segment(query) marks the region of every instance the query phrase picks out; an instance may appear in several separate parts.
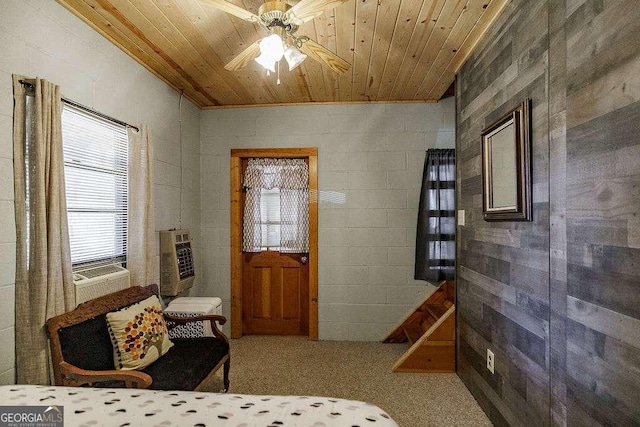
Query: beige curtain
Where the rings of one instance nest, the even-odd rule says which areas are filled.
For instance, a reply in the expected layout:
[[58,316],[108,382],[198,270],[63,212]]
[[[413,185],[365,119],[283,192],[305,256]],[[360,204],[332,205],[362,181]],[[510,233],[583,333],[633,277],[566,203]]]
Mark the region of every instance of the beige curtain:
[[138,131],[128,127],[129,145],[129,198],[127,268],[131,274],[131,286],[151,284],[155,279],[155,247],[154,242],[155,232],[153,188],[153,165],[154,159],[152,145],[151,133],[147,125],[141,125]]
[[74,308],[74,288],[70,255],[65,194],[63,150],[62,141],[62,101],[59,87],[45,80],[37,79],[31,81],[34,87],[32,93],[18,81],[26,78],[13,75],[14,101],[14,122],[13,126],[14,150],[14,173],[16,232],[16,283],[15,287],[16,337],[16,360],[17,382],[21,384],[49,384],[48,343],[44,324],[48,318],[61,314]]

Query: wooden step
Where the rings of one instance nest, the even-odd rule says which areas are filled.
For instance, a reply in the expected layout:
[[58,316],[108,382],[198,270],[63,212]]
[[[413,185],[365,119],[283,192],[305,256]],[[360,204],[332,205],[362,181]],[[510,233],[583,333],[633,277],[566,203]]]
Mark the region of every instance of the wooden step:
[[400,359],[393,365],[393,371],[400,372],[455,372],[455,311],[453,282],[443,282],[435,291],[409,313],[387,336],[383,342],[403,342],[407,340],[411,343],[410,347]]
[[444,303],[440,304],[436,304],[426,303],[424,306],[425,311],[431,315],[431,316],[437,320],[440,317],[446,312],[451,305],[450,304],[448,308]]
[[447,295],[446,292],[445,292],[441,290],[441,291],[436,292],[429,297],[425,302],[425,303],[434,304],[442,304],[447,299]]
[[431,326],[437,322],[438,318],[429,313],[429,314],[424,316],[421,320],[422,330],[423,328],[423,333],[427,331]]
[[411,344],[415,343],[424,333],[424,330],[420,324],[408,324],[401,326],[408,340]]
[[395,372],[406,372],[415,373],[426,372],[439,373],[455,372],[455,343],[451,341],[437,341],[431,342],[427,341],[420,345],[411,348],[413,351],[405,353],[394,365],[392,369]]
[[408,341],[405,331],[401,328],[398,328],[395,330],[387,336],[384,342],[387,343],[404,343]]
[[430,329],[433,324],[437,321],[437,318],[427,312],[421,312],[421,316],[413,319],[404,323],[401,328],[408,341],[412,344],[418,340],[424,333]]

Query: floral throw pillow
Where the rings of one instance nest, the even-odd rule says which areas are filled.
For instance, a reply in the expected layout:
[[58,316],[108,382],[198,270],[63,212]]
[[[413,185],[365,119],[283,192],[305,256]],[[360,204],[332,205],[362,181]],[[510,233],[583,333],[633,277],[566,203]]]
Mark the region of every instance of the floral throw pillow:
[[114,349],[114,363],[116,369],[129,370],[141,369],[151,364],[170,349],[174,345],[169,339],[167,328],[157,296],[153,296],[119,311],[107,313],[106,317],[111,339]]

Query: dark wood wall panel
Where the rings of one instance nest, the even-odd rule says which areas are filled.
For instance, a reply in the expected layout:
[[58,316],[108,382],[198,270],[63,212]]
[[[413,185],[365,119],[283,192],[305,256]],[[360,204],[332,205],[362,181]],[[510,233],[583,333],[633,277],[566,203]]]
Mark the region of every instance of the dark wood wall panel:
[[[486,38],[459,73],[457,145],[458,149],[459,209],[465,209],[466,225],[459,228],[458,265],[459,347],[458,355],[459,374],[472,391],[495,424],[526,425],[549,425],[549,201],[548,197],[549,163],[547,86],[548,34],[547,30],[548,10],[546,2],[511,2]],[[485,222],[482,217],[481,156],[480,134],[483,129],[527,98],[532,98],[534,213],[533,222]],[[495,353],[496,360],[495,375],[486,369],[487,347]]]
[[565,213],[564,235],[552,232],[552,243],[564,239],[566,258],[558,263],[565,273],[563,291],[553,297],[564,298],[565,304],[552,321],[565,339],[553,341],[565,364],[553,364],[552,375],[559,391],[557,407],[565,410],[553,414],[558,424],[640,425],[640,246],[633,236],[640,227],[640,55],[640,8],[636,2],[622,1],[572,1],[571,10],[557,10],[557,22],[564,20],[564,57],[550,57],[551,64],[566,61],[550,74],[564,67],[566,83],[563,93],[565,121],[556,127],[557,133],[564,133],[564,141],[557,141],[565,155],[563,192],[551,195],[552,204],[563,204]]
[[[529,1],[513,0],[458,74],[457,114],[458,184],[459,209],[466,210],[466,225],[458,228],[458,258],[459,374],[495,425],[640,425],[640,200],[640,9],[636,1],[568,0]],[[533,98],[533,151],[534,219],[533,223],[486,223],[481,216],[480,133],[483,127],[527,97]],[[486,368],[486,348],[496,352],[496,372],[493,376]]]
[[[566,91],[567,85],[566,58],[567,50],[566,29],[566,0],[558,0],[549,2],[549,57],[554,60],[549,62],[549,103],[550,183],[549,187],[550,197],[550,373],[550,417],[552,425],[566,425],[566,395],[566,355],[567,329],[566,319],[567,305],[567,248],[566,187],[567,183],[566,168]],[[579,422],[578,425],[585,425],[589,423]]]

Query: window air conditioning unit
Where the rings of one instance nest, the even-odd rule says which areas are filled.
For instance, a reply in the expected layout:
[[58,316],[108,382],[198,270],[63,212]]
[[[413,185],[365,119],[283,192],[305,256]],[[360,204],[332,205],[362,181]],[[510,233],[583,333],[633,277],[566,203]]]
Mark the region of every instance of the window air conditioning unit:
[[89,300],[130,287],[130,276],[129,271],[118,264],[109,264],[107,265],[97,266],[79,269],[74,271],[73,278],[75,286],[76,301],[76,305]]
[[189,230],[168,230],[164,231],[160,231],[160,294],[164,296],[176,296],[181,292],[192,287],[195,279],[193,255]]

